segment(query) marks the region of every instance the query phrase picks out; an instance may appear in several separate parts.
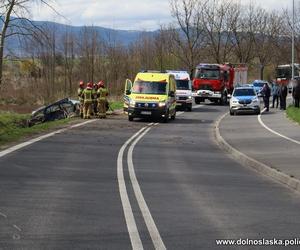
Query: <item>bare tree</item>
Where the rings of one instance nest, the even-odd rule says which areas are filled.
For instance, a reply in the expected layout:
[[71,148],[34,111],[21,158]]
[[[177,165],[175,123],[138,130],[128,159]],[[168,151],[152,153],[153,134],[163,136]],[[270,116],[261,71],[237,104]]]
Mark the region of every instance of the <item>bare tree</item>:
[[162,71],[165,70],[164,57],[164,53],[166,50],[165,46],[166,44],[166,36],[165,38],[163,27],[160,28],[160,29],[154,37],[154,41],[156,56],[157,61],[159,69]]
[[[6,39],[12,36],[19,35],[31,35],[33,31],[36,27],[34,23],[25,17],[29,15],[29,4],[34,2],[34,0],[0,0],[0,20],[1,24],[0,43],[0,88],[3,82],[3,69],[4,51],[6,43]],[[52,8],[47,2],[46,0],[39,0],[39,2],[47,5]]]
[[171,32],[171,37],[169,41],[171,42],[169,45],[172,50],[172,53],[181,60],[193,76],[193,70],[197,63],[200,59],[201,52],[201,48],[203,44],[203,28],[201,20],[202,11],[206,3],[200,0],[171,0],[171,14],[178,24],[170,26]]
[[231,52],[233,48],[231,41],[232,33],[232,28],[238,14],[238,5],[234,4],[230,1],[210,0],[204,7],[203,14],[201,15],[202,19],[201,19],[204,26],[205,32],[205,36],[207,39],[210,51],[213,58],[215,62],[219,63],[223,63],[228,61]]
[[[73,79],[73,75],[75,63],[75,37],[73,33],[72,33],[68,30],[67,29],[64,35],[61,40],[62,49],[63,53],[64,69],[64,92],[66,96],[67,92],[71,95],[73,91],[72,89],[73,87],[73,83],[72,85]],[[67,85],[68,87],[68,92],[67,89]]]
[[[283,18],[285,26],[284,33],[286,41],[287,42],[290,44],[292,43],[292,32],[293,28],[292,19],[292,12],[287,9],[285,9],[283,14]],[[295,18],[294,20],[295,24],[294,26],[295,44],[295,48],[296,52],[295,55],[298,62],[300,62],[300,19],[299,15],[295,14]],[[295,13],[299,13],[300,7],[300,2],[298,1],[295,7]],[[291,48],[289,52],[287,55],[287,59],[290,64],[291,62]]]
[[78,45],[81,60],[80,61],[80,66],[81,75],[85,76],[84,79],[86,81],[94,82],[95,78],[96,57],[98,53],[99,47],[99,42],[100,36],[96,29],[92,26],[93,27],[84,27],[80,35],[81,38]]
[[278,41],[279,43],[279,38],[282,33],[282,21],[280,16],[275,12],[269,13],[262,8],[258,8],[256,14],[255,21],[255,25],[256,29],[254,32],[254,41],[255,43],[254,52],[259,61],[260,65],[260,78],[264,80],[264,70],[267,65],[271,64],[273,58],[277,56],[276,51],[279,46]]
[[238,3],[237,6],[238,11],[232,24],[232,43],[234,47],[233,51],[240,64],[241,63],[249,63],[254,57],[253,51],[254,45],[255,20],[256,7],[252,2],[246,6],[242,6]]

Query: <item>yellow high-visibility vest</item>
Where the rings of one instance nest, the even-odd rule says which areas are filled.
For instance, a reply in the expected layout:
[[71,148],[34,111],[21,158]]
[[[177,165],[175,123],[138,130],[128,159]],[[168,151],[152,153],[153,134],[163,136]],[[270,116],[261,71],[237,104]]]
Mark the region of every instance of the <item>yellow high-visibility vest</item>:
[[104,88],[99,88],[97,92],[99,96],[98,99],[99,100],[106,100],[107,98],[108,93],[108,89]]
[[84,89],[83,94],[84,102],[92,102],[93,98],[92,100],[92,90],[90,89]]

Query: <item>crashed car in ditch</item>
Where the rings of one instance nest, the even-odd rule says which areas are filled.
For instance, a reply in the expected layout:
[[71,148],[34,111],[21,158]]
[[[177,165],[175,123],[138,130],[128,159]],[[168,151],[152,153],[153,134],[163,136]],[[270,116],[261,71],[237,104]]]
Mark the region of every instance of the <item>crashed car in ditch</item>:
[[31,126],[41,123],[62,119],[64,119],[70,117],[78,116],[79,115],[79,111],[80,105],[79,101],[70,99],[71,98],[65,98],[50,104],[46,106],[41,107],[36,110],[33,111],[31,116],[28,122],[28,125]]

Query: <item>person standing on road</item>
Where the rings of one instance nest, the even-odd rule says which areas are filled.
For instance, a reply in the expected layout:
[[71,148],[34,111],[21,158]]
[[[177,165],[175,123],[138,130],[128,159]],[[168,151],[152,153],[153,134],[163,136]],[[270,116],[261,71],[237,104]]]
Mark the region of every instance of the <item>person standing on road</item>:
[[261,91],[261,93],[263,96],[264,105],[267,112],[269,111],[269,103],[271,92],[270,88],[268,84],[269,83],[264,83],[264,85]]
[[99,118],[106,118],[106,107],[108,92],[107,88],[105,88],[105,85],[103,81],[100,81],[98,84],[98,92],[97,90],[98,96],[98,114]]
[[84,89],[82,96],[84,101],[83,118],[86,119],[90,119],[91,117],[91,111],[93,100],[93,85],[92,83],[88,83],[87,86],[88,87]]
[[280,109],[282,110],[286,110],[286,103],[287,93],[288,89],[287,91],[287,86],[285,85],[281,85],[280,90]]
[[94,116],[96,116],[98,112],[98,108],[96,107],[98,107],[97,98],[98,84],[94,83],[93,86],[93,103],[92,112]]
[[83,101],[84,101],[82,96],[84,89],[84,83],[85,82],[81,81],[80,80],[79,85],[77,92],[80,104],[80,117],[83,118],[83,108],[84,104]]
[[300,100],[300,78],[297,78],[296,80],[296,84],[293,89],[293,95],[294,99],[295,107],[299,108]]
[[276,101],[276,108],[278,108],[279,104],[280,88],[278,84],[279,83],[274,83],[272,87],[272,93],[271,93],[273,98],[272,101],[272,108],[274,108],[275,107],[275,103]]

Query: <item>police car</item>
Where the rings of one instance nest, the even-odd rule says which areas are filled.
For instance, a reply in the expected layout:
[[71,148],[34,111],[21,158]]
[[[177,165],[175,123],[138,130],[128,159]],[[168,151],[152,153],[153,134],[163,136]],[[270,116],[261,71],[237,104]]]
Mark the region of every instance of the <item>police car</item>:
[[261,92],[265,83],[269,84],[268,83],[267,81],[260,80],[256,80],[254,81],[253,81],[251,85],[254,89],[259,97],[263,96],[262,95]]
[[257,114],[260,114],[260,101],[255,90],[252,87],[246,86],[242,87],[236,87],[233,92],[230,101],[230,115],[234,115],[238,113],[239,112],[249,112]]

